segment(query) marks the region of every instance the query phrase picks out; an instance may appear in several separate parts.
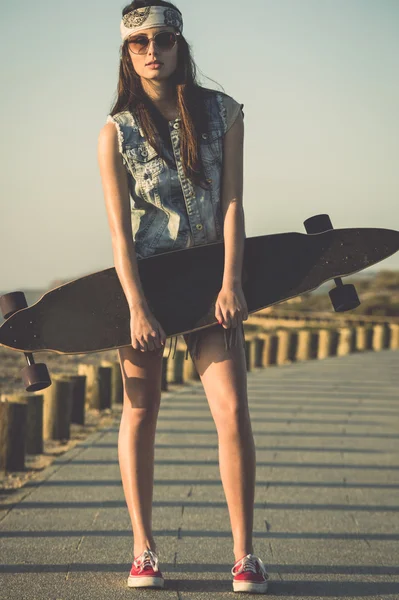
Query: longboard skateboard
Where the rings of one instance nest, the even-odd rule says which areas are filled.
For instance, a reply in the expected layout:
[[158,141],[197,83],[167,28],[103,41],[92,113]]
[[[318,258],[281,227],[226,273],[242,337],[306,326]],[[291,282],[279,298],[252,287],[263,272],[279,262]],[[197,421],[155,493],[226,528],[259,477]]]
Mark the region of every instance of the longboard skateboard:
[[[336,311],[351,310],[360,304],[354,286],[342,284],[341,277],[351,275],[381,261],[399,250],[399,232],[391,229],[361,228],[357,229],[330,229],[321,233],[285,233],[245,238],[242,283],[249,314],[275,304],[314,290],[327,281],[335,279],[337,286],[329,293]],[[35,366],[32,351],[52,351],[62,354],[72,354],[98,352],[131,345],[130,311],[115,268],[113,267],[74,280],[47,292],[32,306],[23,308],[12,303],[20,291],[0,297],[0,306],[6,319],[0,328],[0,345],[26,354],[29,372]],[[139,275],[148,305],[168,337],[196,331],[216,324],[215,303],[222,284],[224,263],[224,241],[158,254],[138,261]],[[39,389],[29,378],[24,381],[32,390]],[[312,232],[312,225],[308,224],[307,230]],[[321,215],[312,218],[328,217]]]

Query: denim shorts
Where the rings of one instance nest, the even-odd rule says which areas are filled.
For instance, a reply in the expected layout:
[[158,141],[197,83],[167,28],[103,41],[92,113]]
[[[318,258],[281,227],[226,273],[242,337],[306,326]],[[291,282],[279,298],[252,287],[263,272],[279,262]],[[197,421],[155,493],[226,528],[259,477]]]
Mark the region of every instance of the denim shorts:
[[[228,350],[233,347],[237,346],[238,338],[238,328],[241,328],[243,346],[245,349],[245,336],[243,323],[242,322],[236,327],[225,328],[220,324],[218,323],[208,328],[203,329],[183,335],[187,348],[185,356],[186,361],[189,353],[193,360],[200,357],[201,340],[204,332],[207,330],[214,328],[220,328],[223,330],[225,343],[225,349]],[[176,357],[175,356],[178,336],[174,336],[170,338],[170,343],[168,359],[170,355],[173,344],[174,348],[172,358]]]

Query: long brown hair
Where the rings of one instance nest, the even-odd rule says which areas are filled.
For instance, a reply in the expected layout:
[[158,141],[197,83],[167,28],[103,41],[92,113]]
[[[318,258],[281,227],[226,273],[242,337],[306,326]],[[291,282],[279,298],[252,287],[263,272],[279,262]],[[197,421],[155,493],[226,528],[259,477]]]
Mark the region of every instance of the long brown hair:
[[[208,122],[204,99],[206,94],[209,90],[200,86],[197,81],[196,66],[192,57],[189,44],[181,34],[178,38],[178,49],[177,66],[171,78],[176,90],[177,106],[181,120],[180,125],[180,150],[184,173],[192,182],[204,188],[208,187],[206,181],[200,154],[200,133],[208,130]],[[156,150],[161,155],[161,147],[158,136],[162,137],[162,133],[158,128],[159,116],[155,107],[143,89],[140,76],[135,72],[130,58],[127,40],[122,44],[117,91],[117,99],[110,112],[112,116],[119,112],[126,110],[134,112],[138,119],[146,139]],[[176,6],[169,2],[162,0],[135,0],[123,9],[122,16],[138,8],[149,6],[163,6],[179,11]]]

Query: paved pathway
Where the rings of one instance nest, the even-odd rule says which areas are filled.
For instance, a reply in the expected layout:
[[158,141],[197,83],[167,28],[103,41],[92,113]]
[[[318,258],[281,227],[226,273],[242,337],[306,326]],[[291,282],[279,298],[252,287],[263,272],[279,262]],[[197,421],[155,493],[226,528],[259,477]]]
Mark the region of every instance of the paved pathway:
[[[399,599],[399,479],[398,475],[399,397],[398,352],[383,351],[258,370],[248,375],[249,402],[257,451],[257,483],[255,501],[254,550],[269,567],[272,579],[268,596],[305,599],[338,598]],[[131,563],[132,536],[121,485],[117,456],[118,416],[113,427],[97,433],[58,459],[42,475],[44,482],[32,482],[23,500],[1,512],[0,598],[8,600],[115,600],[130,598],[192,600],[258,597],[232,592],[230,569],[233,563],[232,540],[227,508],[218,467],[217,435],[200,382],[163,394],[156,439],[153,528],[166,581],[164,590],[139,590],[126,588],[126,579]]]

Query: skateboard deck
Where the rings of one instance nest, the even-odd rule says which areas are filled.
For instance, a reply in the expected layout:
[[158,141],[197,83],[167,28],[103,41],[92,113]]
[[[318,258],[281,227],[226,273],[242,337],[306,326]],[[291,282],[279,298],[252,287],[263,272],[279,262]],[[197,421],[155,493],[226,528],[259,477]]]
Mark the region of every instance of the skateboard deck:
[[[399,232],[391,229],[360,228],[356,229],[334,229],[317,234],[285,233],[245,238],[242,283],[249,314],[313,290],[329,280],[354,274],[385,259],[399,250]],[[115,268],[111,267],[69,282],[47,292],[33,305],[15,312],[0,326],[0,345],[22,352],[53,351],[62,354],[74,354],[104,351],[130,345],[130,311]],[[224,264],[224,241],[157,254],[138,261],[139,275],[148,305],[168,337],[191,332],[216,324],[215,303],[222,284]]]

